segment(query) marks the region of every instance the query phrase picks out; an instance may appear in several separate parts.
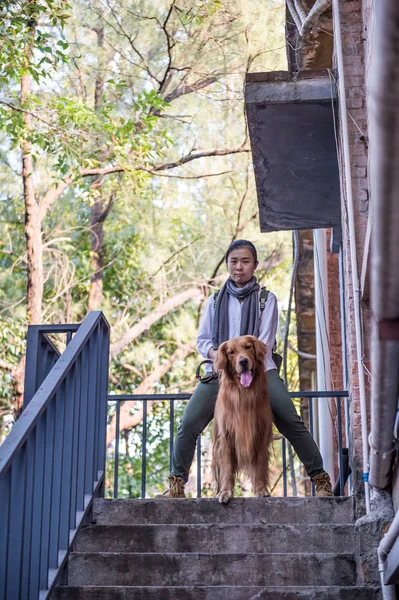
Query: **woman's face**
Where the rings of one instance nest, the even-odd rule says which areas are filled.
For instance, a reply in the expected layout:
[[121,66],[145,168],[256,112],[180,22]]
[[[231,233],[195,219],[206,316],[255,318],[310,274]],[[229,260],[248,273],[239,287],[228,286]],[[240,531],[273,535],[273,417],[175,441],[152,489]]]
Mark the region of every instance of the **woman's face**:
[[249,247],[245,247],[238,248],[231,251],[228,257],[227,264],[228,272],[236,287],[244,287],[251,279],[259,262],[255,262],[254,257]]

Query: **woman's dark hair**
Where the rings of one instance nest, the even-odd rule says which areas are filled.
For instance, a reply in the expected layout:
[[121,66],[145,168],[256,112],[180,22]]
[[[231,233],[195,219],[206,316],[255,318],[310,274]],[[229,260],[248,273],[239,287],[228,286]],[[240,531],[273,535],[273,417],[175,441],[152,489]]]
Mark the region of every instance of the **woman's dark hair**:
[[254,258],[254,262],[256,263],[258,261],[257,256],[257,251],[253,243],[247,240],[234,240],[230,245],[227,250],[225,258],[226,262],[227,263],[229,255],[232,251],[237,249],[239,248],[248,247],[250,250]]

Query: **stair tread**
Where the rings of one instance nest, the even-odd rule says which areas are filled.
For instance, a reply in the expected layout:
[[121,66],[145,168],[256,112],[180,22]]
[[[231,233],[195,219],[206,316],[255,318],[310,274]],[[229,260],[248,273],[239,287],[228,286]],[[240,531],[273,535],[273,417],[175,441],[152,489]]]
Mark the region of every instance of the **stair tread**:
[[338,547],[343,551],[352,551],[354,525],[342,524],[246,524],[218,524],[149,524],[95,525],[82,529],[74,545],[74,551],[95,552],[105,550],[109,552],[153,552],[160,548],[167,552],[198,552],[202,551],[255,552],[300,552],[304,545],[311,551],[331,551]]
[[96,585],[139,585],[143,586],[180,585],[260,585],[321,585],[326,581],[335,585],[354,585],[356,581],[356,565],[354,555],[349,553],[219,553],[108,553],[77,553],[70,554],[68,569],[69,584],[74,585],[83,585],[89,582]]
[[315,498],[307,497],[287,498],[234,498],[226,505],[221,505],[215,498],[185,499],[95,499],[93,517],[98,524],[131,524],[136,523],[145,524],[149,523],[156,524],[176,523],[180,524],[199,523],[310,523],[345,523],[352,524],[354,520],[354,503],[352,497],[332,498]]

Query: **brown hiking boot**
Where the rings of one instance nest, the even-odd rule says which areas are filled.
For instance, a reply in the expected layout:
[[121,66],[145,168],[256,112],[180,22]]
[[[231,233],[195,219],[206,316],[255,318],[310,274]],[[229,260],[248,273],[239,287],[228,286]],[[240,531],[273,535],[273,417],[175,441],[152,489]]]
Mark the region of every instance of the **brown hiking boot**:
[[315,486],[316,497],[333,497],[333,494],[331,482],[329,475],[325,472],[319,474],[312,478],[312,482],[316,485]]
[[184,489],[185,485],[185,481],[183,478],[171,475],[169,478],[169,483],[170,481],[169,488],[164,493],[156,496],[156,498],[186,498]]

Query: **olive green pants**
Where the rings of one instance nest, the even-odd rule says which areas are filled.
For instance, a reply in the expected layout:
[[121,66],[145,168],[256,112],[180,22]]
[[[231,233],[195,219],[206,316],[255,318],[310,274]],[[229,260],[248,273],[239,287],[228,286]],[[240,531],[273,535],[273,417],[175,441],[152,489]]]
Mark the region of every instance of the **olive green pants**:
[[[323,463],[321,455],[316,444],[297,412],[282,379],[278,375],[277,370],[272,369],[267,372],[268,392],[276,427],[292,445],[304,466],[309,477],[313,477],[323,472]],[[190,468],[193,460],[197,439],[213,418],[215,404],[218,391],[218,381],[214,380],[208,383],[199,383],[187,405],[175,439],[171,474],[182,478],[187,481]]]

